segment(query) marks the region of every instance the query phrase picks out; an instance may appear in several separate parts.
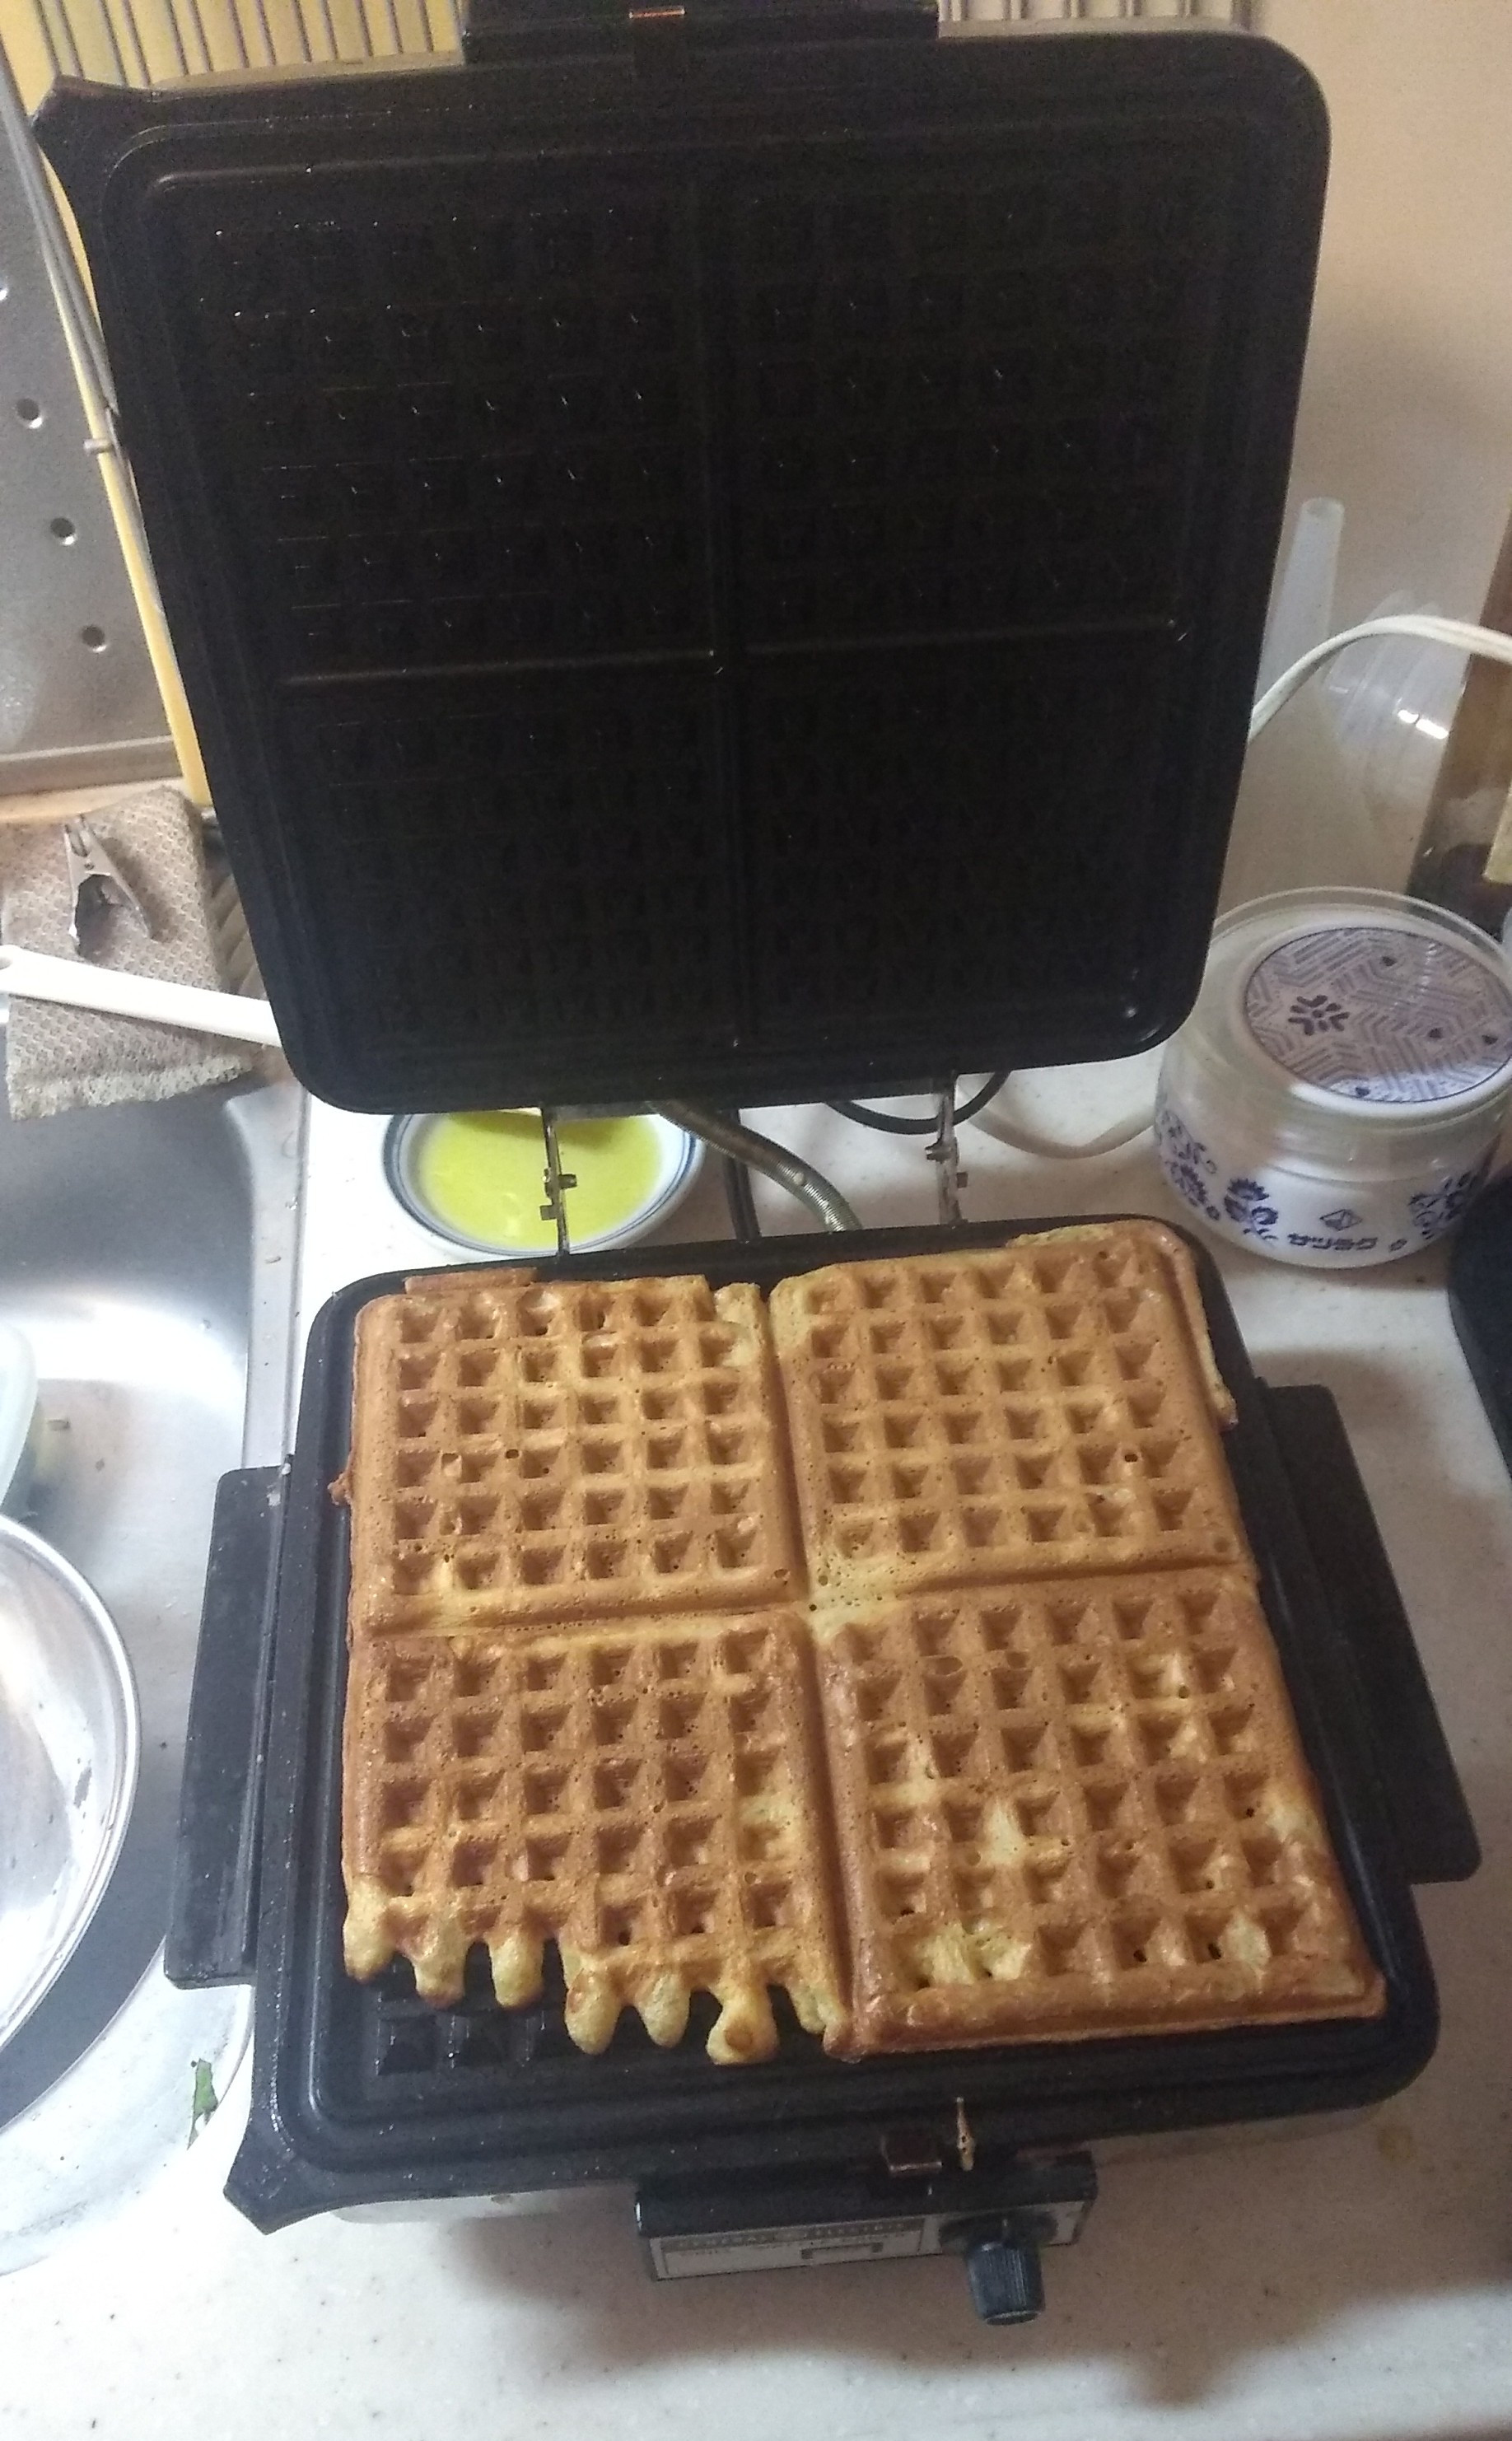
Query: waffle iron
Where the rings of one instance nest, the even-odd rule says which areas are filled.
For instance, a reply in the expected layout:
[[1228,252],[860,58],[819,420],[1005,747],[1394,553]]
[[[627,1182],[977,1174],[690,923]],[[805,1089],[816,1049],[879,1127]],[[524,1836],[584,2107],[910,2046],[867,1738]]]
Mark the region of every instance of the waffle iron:
[[[1033,2303],[1035,2250],[1074,2236],[1096,2188],[1090,2146],[1111,2140],[1357,2108],[1398,2089],[1423,2068],[1437,2038],[1435,1989],[1411,1895],[1412,1883],[1463,1877],[1479,1861],[1475,1837],[1337,1411],[1320,1389],[1268,1391],[1253,1378],[1212,1258],[1195,1248],[1214,1347],[1240,1412],[1227,1450],[1297,1717],[1347,1884],[1389,1997],[1381,2019],[1027,2046],[851,2064],[829,2059],[774,1995],[783,2038],[777,2058],[733,2074],[702,2052],[713,2004],[696,2000],[688,2039],[667,2053],[627,2015],[605,2055],[588,2059],[566,2036],[559,1980],[530,2009],[498,2010],[480,1953],[462,2005],[440,2011],[418,1999],[403,1962],[367,1986],[347,1978],[341,1961],[340,1738],[346,1671],[347,1514],[327,1491],[348,1457],[354,1317],[394,1276],[356,1282],[325,1306],[312,1336],[293,1466],[226,1477],[218,1510],[190,1733],[169,1970],[175,1980],[256,1983],[252,2117],[227,2191],[265,2230],[334,2206],[520,2193],[600,2180],[632,2184],[650,2262],[659,2276],[953,2250],[966,2254],[980,2304],[1001,2320]],[[810,1236],[658,1250],[659,1263],[762,1284],[835,1258],[835,1239]],[[938,1248],[936,1230],[884,1230],[844,1240],[858,1259]],[[633,1276],[634,1254],[544,1265],[546,1276]],[[1001,1242],[1002,1223],[951,1231],[963,1247]]]
[[[675,10],[492,0],[456,68],[120,93],[60,86],[39,125],[84,234],[153,556],[221,819],[285,1044],[311,1090],[353,1109],[779,1102],[1139,1050],[1180,1022],[1200,977],[1236,784],[1284,493],[1322,206],[1326,130],[1305,72],[1269,44],[1185,30],[947,43],[913,0],[688,0]],[[255,1983],[254,2099],[227,2193],[264,2230],[331,2208],[628,2182],[657,2277],[953,2250],[990,2320],[1035,2310],[1038,2248],[1075,2236],[1095,2191],[1093,2145],[1362,2106],[1415,2076],[1434,2047],[1437,2005],[1411,1886],[1473,1871],[1476,1841],[1350,1453],[1326,1393],[1256,1383],[1211,1260],[1198,1256],[1209,1323],[1240,1412],[1229,1455],[1303,1737],[1388,2004],[1382,2018],[835,2063],[783,2013],[779,2056],[733,2075],[688,2041],[660,2053],[628,2016],[601,2059],[572,2049],[556,1990],[506,2014],[476,1980],[459,2008],[428,2009],[401,1962],[361,1986],[340,1965],[339,1746],[345,1672],[346,1520],[326,1491],[347,1457],[354,1315],[387,1277],[345,1289],[316,1321],[290,1467],[225,1478],[216,1518],[189,1736],[169,1970],[177,1981]],[[768,1283],[843,1250],[812,1237],[657,1250],[658,1265]],[[882,1231],[843,1241],[857,1258],[941,1245],[940,1232]],[[542,1266],[585,1278],[634,1274],[623,1256]],[[947,1232],[962,1246],[1000,1241],[1002,1224]]]

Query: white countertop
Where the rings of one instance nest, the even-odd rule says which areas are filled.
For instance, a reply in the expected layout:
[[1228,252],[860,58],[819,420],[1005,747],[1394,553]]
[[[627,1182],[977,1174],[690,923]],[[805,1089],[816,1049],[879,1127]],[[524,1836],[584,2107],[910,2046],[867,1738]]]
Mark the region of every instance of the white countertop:
[[[175,2170],[117,2221],[0,2285],[0,2435],[136,2441],[291,2434],[612,2434],[619,2441],[714,2433],[723,2441],[929,2433],[1100,2441],[1512,2433],[1512,1491],[1453,1340],[1435,1258],[1360,1275],[1313,1275],[1226,1251],[1219,1255],[1251,1353],[1271,1382],[1322,1381],[1340,1399],[1479,1825],[1486,1859],[1475,1881],[1420,1897],[1444,2003],[1442,2045],[1423,2078],[1372,2119],[1327,2134],[1108,2162],[1082,2244],[1046,2255],[1047,2312],[1034,2328],[997,2333],[975,2323],[959,2264],[937,2261],[653,2286],[644,2274],[622,2194],[583,2197],[546,2216],[447,2224],[321,2221],[261,2238],[220,2195],[244,2103],[245,2076]],[[1032,1163],[966,1130],[970,1219],[1135,1209],[1185,1217],[1160,1181],[1148,1144],[1081,1166]],[[765,1113],[761,1122],[827,1167],[872,1222],[932,1218],[934,1182],[919,1149],[863,1136],[823,1112]],[[335,1218],[306,1235],[303,1311],[352,1274],[415,1258],[409,1247],[379,1253],[353,1223],[373,1196],[371,1139],[344,1120],[320,1138],[329,1173],[346,1177]],[[727,1234],[712,1164],[665,1237]],[[1127,1088],[1077,1086],[1069,1132],[1096,1100]],[[762,1189],[767,1226],[802,1218]]]

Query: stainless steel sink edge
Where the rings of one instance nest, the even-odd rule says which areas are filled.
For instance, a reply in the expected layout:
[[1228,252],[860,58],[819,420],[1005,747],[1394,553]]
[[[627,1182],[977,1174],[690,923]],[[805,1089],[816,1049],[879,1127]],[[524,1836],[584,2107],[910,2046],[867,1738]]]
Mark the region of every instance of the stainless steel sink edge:
[[230,1094],[225,1112],[242,1144],[247,1167],[251,1204],[247,1378],[242,1463],[247,1467],[279,1464],[292,1447],[299,1372],[296,1337],[298,1311],[298,1266],[307,1097],[289,1080]]
[[[0,1167],[0,1309],[37,1325],[44,1406],[61,1460],[38,1524],[66,1546],[91,1540],[93,1571],[128,1632],[136,1626],[138,1677],[155,1694],[167,1745],[153,1738],[171,1779],[156,1790],[153,1870],[157,1871],[176,1817],[177,1748],[196,1640],[200,1585],[189,1582],[184,1550],[166,1551],[160,1585],[131,1513],[145,1487],[153,1505],[188,1506],[202,1534],[216,1476],[229,1464],[278,1464],[290,1443],[297,1382],[295,1341],[305,1097],[291,1081],[191,1097],[189,1103],[83,1114],[18,1130]],[[71,2002],[81,2048],[55,2079],[0,2112],[0,2271],[20,2267],[138,2196],[187,2152],[207,2108],[223,2104],[248,2043],[251,1996],[239,1989],[182,1994],[166,1982],[159,1947],[90,2038],[90,2010],[111,1992],[81,1988]],[[154,1480],[132,1421],[132,1401],[167,1397],[168,1443]],[[138,1350],[92,1352],[91,1298],[108,1319],[115,1300]],[[228,1363],[244,1361],[240,1414],[225,1415]],[[205,1383],[187,1380],[177,1414],[171,1400],[179,1363]],[[219,1402],[197,1433],[195,1399],[202,1392]],[[160,1347],[138,1380],[142,1343],[155,1336]],[[214,1173],[197,1199],[194,1172]],[[141,1886],[121,1903],[140,1909]]]

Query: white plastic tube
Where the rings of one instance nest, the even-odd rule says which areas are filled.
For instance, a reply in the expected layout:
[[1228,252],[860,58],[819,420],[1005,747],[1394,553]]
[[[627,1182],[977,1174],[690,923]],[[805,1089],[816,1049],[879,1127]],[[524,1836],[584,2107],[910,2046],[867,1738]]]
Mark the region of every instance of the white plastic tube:
[[164,981],[45,954],[16,946],[0,946],[0,990],[9,995],[128,1017],[265,1047],[279,1048],[279,1039],[272,1009],[266,1001]]
[[1337,570],[1344,515],[1342,504],[1327,497],[1304,499],[1298,510],[1287,559],[1277,588],[1264,642],[1257,680],[1257,691],[1263,694],[1274,681],[1330,632]]

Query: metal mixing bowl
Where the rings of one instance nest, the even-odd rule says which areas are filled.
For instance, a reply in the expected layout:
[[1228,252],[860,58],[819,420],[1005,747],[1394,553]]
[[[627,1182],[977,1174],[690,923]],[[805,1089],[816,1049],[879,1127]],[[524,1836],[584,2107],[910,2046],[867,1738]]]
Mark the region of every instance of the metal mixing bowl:
[[140,1756],[137,1696],[127,1654],[113,1621],[87,1582],[37,1535],[0,1516],[0,2046],[24,2023],[72,1956],[109,1882],[131,1814]]

